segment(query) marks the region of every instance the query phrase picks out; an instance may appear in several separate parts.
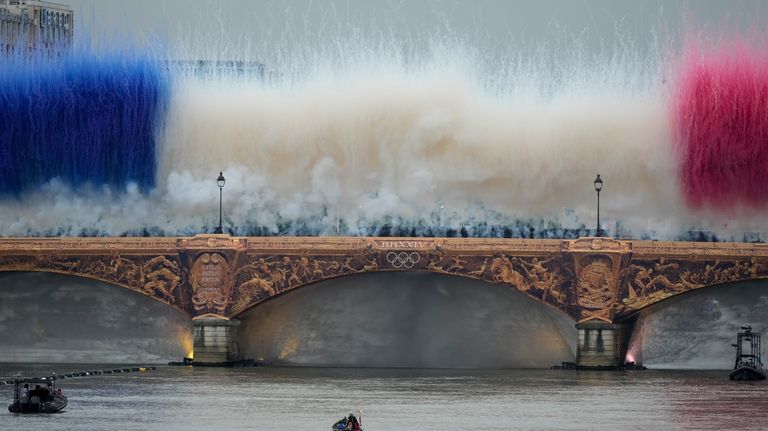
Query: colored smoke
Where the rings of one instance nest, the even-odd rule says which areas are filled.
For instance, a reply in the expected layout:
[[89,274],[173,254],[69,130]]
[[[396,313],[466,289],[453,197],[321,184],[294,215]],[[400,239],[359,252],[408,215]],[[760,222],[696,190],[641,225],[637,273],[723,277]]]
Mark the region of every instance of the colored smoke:
[[768,96],[768,56],[765,52],[765,43],[760,43],[758,48],[750,47],[747,41],[737,38],[728,43],[721,43],[713,48],[695,45],[688,48],[681,65],[675,97],[674,113],[678,137],[678,149],[681,159],[681,178],[686,199],[694,207],[710,207],[726,209],[735,205],[762,208],[768,204]]
[[[239,56],[233,49],[186,46],[183,55],[170,49],[159,56],[128,49],[103,52],[83,48],[53,59],[12,59],[0,68],[0,236],[110,235],[188,235],[212,230],[218,221],[216,175],[225,172],[224,227],[235,235],[445,235],[461,233],[473,236],[575,237],[592,234],[595,215],[592,181],[599,172],[606,182],[601,198],[601,221],[610,234],[634,238],[756,240],[768,234],[760,208],[768,193],[763,176],[768,158],[765,105],[768,92],[765,63],[756,52],[740,45],[731,52],[685,50],[680,67],[665,65],[665,60],[679,54],[658,43],[642,47],[617,35],[616,45],[592,55],[577,41],[540,47],[516,45],[491,57],[477,43],[445,35],[416,46],[395,38],[335,40],[310,52],[298,42],[276,47],[272,63],[264,65]],[[158,58],[211,58],[208,62],[164,60]]]
[[37,188],[55,179],[75,188],[91,186],[97,189],[104,185],[121,188],[134,184],[147,193],[154,187],[156,174],[157,133],[165,114],[165,102],[170,88],[165,66],[144,55],[123,52],[97,53],[74,51],[50,57],[7,55],[0,64],[0,194],[15,195]]

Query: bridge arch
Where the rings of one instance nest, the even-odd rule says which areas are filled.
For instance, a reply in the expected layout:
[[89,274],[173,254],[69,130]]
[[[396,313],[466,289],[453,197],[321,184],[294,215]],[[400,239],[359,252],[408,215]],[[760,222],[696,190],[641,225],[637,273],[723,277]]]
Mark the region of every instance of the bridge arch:
[[[426,271],[377,271],[333,278],[308,284],[277,295],[235,316],[241,323],[241,348],[251,356],[303,365],[425,366],[434,367],[543,367],[575,359],[575,331],[573,318],[557,308],[540,302],[520,292],[480,280]],[[348,358],[334,358],[333,347],[342,348],[347,345],[351,352]]]
[[138,293],[188,313],[189,311],[181,299],[180,285],[182,280],[180,267],[176,256],[122,256],[117,253],[94,255],[43,255],[39,253],[34,255],[11,256],[0,261],[0,272],[33,272],[58,274],[99,281]]
[[165,362],[176,359],[191,351],[191,318],[188,313],[136,291],[92,278],[46,271],[7,271],[0,274],[0,337],[3,347],[0,351],[0,362],[116,362]]
[[0,275],[5,274],[20,273],[18,274],[29,273],[52,274],[65,276],[77,279],[83,279],[97,281],[116,288],[125,289],[147,297],[185,312],[187,311],[182,309],[172,299],[166,295],[156,295],[152,292],[144,289],[138,288],[133,283],[129,284],[124,282],[119,282],[108,278],[90,274],[75,273],[63,270],[47,269],[0,269]]
[[440,249],[432,251],[405,251],[379,250],[369,247],[351,255],[319,254],[249,255],[248,261],[241,263],[234,275],[234,290],[228,315],[235,315],[255,304],[286,291],[325,280],[363,273],[382,272],[403,272],[420,271],[480,280],[508,287],[561,310],[575,319],[580,318],[580,309],[576,304],[576,293],[572,287],[575,281],[572,259],[563,253],[509,256],[502,252],[489,254],[465,253],[449,253]]
[[728,288],[751,282],[763,284],[768,295],[768,276],[759,276],[754,278],[742,278],[688,288],[684,290],[672,291],[658,290],[651,294],[646,296],[641,302],[635,304],[632,308],[621,314],[620,318],[616,322],[626,321],[630,321],[638,316],[637,315],[653,308],[663,306],[667,303],[677,300],[683,299],[692,294],[712,291],[717,289]]
[[768,262],[753,256],[746,255],[737,257],[712,260],[687,258],[675,259],[661,257],[654,259],[633,259],[622,272],[621,280],[622,290],[622,300],[613,305],[615,320],[626,320],[647,308],[675,296],[684,295],[689,292],[726,286],[737,282],[768,279]]
[[730,345],[734,342],[736,332],[744,325],[751,325],[755,331],[768,335],[768,315],[764,311],[768,303],[768,280],[760,278],[711,285],[666,298],[648,306],[631,316],[630,320],[633,327],[628,353],[632,360],[640,361],[653,368],[689,368],[726,369],[733,366],[733,349]]
[[331,281],[352,278],[365,274],[430,274],[444,276],[461,280],[470,280],[479,281],[491,286],[508,289],[513,292],[524,296],[559,314],[575,323],[576,318],[565,309],[548,300],[547,291],[542,289],[533,290],[528,286],[523,286],[524,279],[511,281],[504,278],[489,278],[469,275],[461,272],[449,272],[440,270],[424,269],[385,269],[378,268],[357,272],[349,272],[337,274],[327,277],[310,280],[304,283],[296,285],[290,285],[284,289],[275,289],[263,284],[263,279],[258,279],[250,285],[258,288],[247,302],[243,302],[250,289],[249,285],[240,285],[240,289],[235,293],[235,299],[240,298],[240,304],[246,303],[245,306],[238,307],[238,301],[234,301],[229,314],[234,318],[264,303],[294,291],[319,284],[323,284]]

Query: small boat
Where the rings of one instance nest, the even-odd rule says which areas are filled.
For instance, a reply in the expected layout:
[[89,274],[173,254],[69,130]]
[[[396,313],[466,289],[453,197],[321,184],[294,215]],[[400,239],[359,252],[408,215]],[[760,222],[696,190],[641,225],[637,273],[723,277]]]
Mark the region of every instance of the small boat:
[[[752,326],[744,326],[740,328],[744,331],[737,333],[737,343],[732,345],[736,348],[736,357],[734,369],[729,376],[730,380],[744,381],[765,380],[766,376],[764,372],[760,354],[760,349],[761,343],[760,338],[761,334],[752,332]],[[749,344],[745,349],[745,343]]]
[[13,381],[14,387],[14,401],[8,407],[9,411],[13,413],[55,413],[60,411],[66,407],[68,402],[67,397],[62,393],[61,389],[56,388],[53,377],[45,377],[43,378],[28,378],[26,379],[18,378]]
[[350,413],[348,417],[344,417],[340,420],[333,424],[331,428],[333,431],[356,430],[363,431],[362,424],[362,411],[359,411],[359,420],[355,415]]

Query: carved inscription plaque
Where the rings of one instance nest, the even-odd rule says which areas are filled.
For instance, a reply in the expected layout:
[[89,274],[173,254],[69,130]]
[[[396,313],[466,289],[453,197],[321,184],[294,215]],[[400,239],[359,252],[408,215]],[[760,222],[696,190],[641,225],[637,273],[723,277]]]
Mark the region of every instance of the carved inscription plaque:
[[216,253],[202,253],[195,261],[192,267],[190,280],[192,285],[193,293],[192,301],[194,309],[198,311],[206,310],[210,312],[223,313],[227,306],[229,293],[231,288],[229,281],[229,276],[230,272],[228,263],[223,255]]

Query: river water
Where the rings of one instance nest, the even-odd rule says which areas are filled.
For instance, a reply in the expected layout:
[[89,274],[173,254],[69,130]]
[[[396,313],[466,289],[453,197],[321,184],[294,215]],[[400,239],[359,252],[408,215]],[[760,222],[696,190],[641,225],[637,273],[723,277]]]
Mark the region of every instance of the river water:
[[[0,411],[0,429],[113,430],[326,430],[344,414],[362,409],[364,428],[369,431],[392,430],[704,430],[765,430],[768,417],[768,383],[737,383],[728,381],[726,371],[583,372],[539,370],[498,370],[490,371],[444,370],[312,368],[258,368],[236,369],[174,367],[160,367],[155,371],[68,379],[60,382],[69,398],[69,405],[62,414],[23,416]],[[28,374],[111,368],[107,365],[36,365],[0,364],[0,375],[6,376],[18,371]],[[11,386],[0,386],[3,400],[11,401]]]

